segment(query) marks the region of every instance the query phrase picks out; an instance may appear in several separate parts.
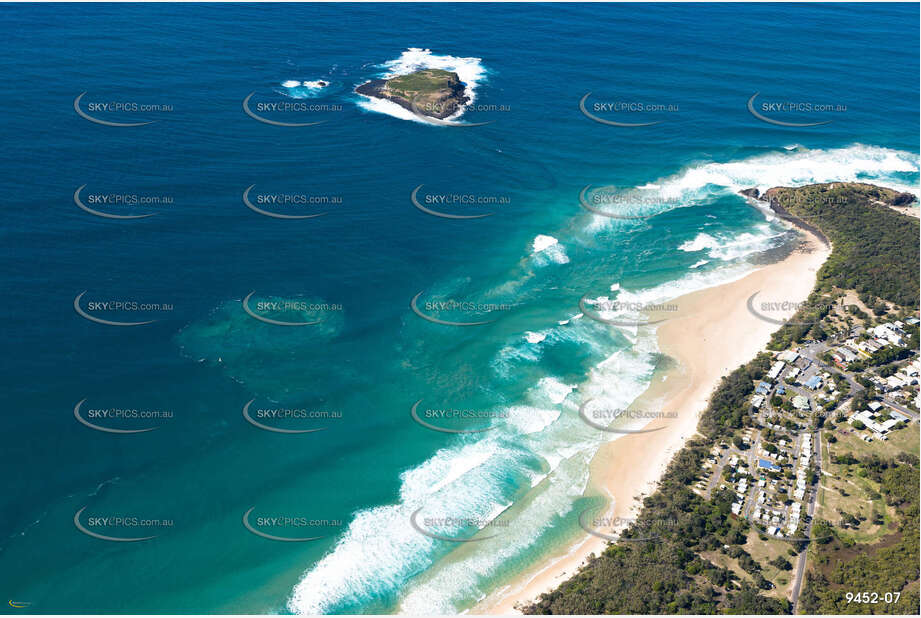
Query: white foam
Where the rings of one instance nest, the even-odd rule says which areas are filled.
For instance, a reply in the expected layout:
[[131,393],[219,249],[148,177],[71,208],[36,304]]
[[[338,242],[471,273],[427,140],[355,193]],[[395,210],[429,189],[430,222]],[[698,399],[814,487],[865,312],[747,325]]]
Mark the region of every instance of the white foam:
[[295,88],[301,86],[301,82],[296,80],[287,80],[283,82],[280,85],[286,88]]
[[[287,605],[293,612],[322,613],[347,601],[376,601],[397,590],[405,590],[399,609],[410,614],[455,614],[458,604],[488,592],[489,577],[510,560],[522,560],[526,550],[537,543],[556,517],[568,513],[576,497],[581,496],[588,480],[588,463],[602,441],[612,438],[582,423],[577,414],[578,404],[588,396],[614,408],[626,408],[647,387],[654,368],[656,341],[651,327],[637,327],[631,347],[612,354],[590,371],[588,380],[579,386],[580,396],[572,395],[576,387],[552,376],[543,379],[529,391],[524,402],[509,409],[508,422],[474,441],[441,450],[428,460],[402,474],[398,503],[360,511],[334,548],[301,578]],[[785,151],[727,163],[704,163],[643,187],[678,197],[689,206],[701,203],[715,195],[753,186],[771,186],[854,179],[900,188],[897,174],[918,173],[917,155],[859,145],[828,151]],[[442,508],[455,513],[494,513],[507,506],[510,496],[504,493],[510,473],[538,488],[515,514],[515,525],[499,536],[466,546],[432,568],[434,541],[407,526],[409,515],[421,506]],[[751,265],[735,261],[708,271],[690,271],[679,279],[646,289],[626,290],[611,285],[611,295],[627,303],[662,303],[695,290],[739,279],[753,270]],[[761,235],[753,232],[753,238],[724,237],[714,234],[698,243],[701,251],[746,255]],[[597,324],[578,314],[558,323],[562,328],[540,331],[548,341],[562,335],[584,337],[589,345]],[[524,355],[537,353],[542,346],[524,343],[519,333],[502,352],[524,361]],[[551,235],[539,242],[537,236],[532,247],[538,254],[563,245]],[[523,463],[536,455],[547,465],[539,467]]]
[[694,239],[683,243],[677,248],[682,251],[691,252],[708,251],[708,257],[727,261],[766,251],[781,244],[784,234],[775,231],[767,224],[756,225],[754,232],[743,232],[735,235],[723,234],[712,235],[704,232],[698,233]]
[[562,244],[560,244],[557,238],[547,235],[539,234],[532,240],[532,254],[538,264],[544,264],[548,261],[559,264],[569,263],[569,259]]
[[467,517],[477,515],[482,518],[509,501],[501,493],[503,471],[514,461],[515,453],[492,439],[486,439],[450,449],[442,449],[422,464],[401,474],[400,500],[397,504],[375,507],[358,512],[334,548],[306,573],[294,589],[288,601],[288,609],[296,613],[320,614],[341,603],[367,602],[386,592],[398,589],[415,573],[431,564],[430,552],[435,542],[431,537],[421,534],[410,525],[410,516],[420,507],[433,514]]
[[543,251],[550,247],[558,244],[558,239],[552,236],[540,234],[536,236],[532,242],[532,252],[538,252]]
[[508,409],[509,416],[508,421],[511,424],[523,435],[534,434],[542,431],[548,427],[560,417],[561,411],[559,408],[552,409],[533,406],[514,406]]
[[706,264],[710,262],[709,260],[699,260],[690,266],[690,268],[695,269]]
[[566,384],[553,377],[544,377],[538,383],[538,388],[542,390],[550,401],[555,404],[562,403],[566,398],[575,388],[575,386]]
[[[733,161],[697,163],[673,174],[624,192],[625,197],[634,193],[643,199],[636,201],[646,209],[642,211],[638,205],[634,213],[626,202],[619,205],[620,209],[627,214],[654,214],[681,207],[692,207],[705,204],[718,195],[736,194],[743,189],[755,187],[762,191],[778,186],[793,186],[840,181],[876,183],[896,190],[919,193],[918,180],[906,181],[905,175],[915,176],[920,172],[918,155],[910,152],[861,144],[829,149],[807,149],[795,144],[780,150]],[[592,233],[616,225],[626,225],[623,221],[592,214],[585,226]]]
[[543,332],[537,332],[527,331],[525,334],[525,338],[528,343],[536,344],[541,342],[545,340],[547,335]]
[[[550,473],[535,473],[531,478],[532,487],[540,486],[527,501],[513,507],[513,525],[495,537],[478,543],[467,552],[450,556],[433,569],[413,580],[400,604],[399,612],[409,614],[455,614],[460,604],[479,598],[491,591],[490,580],[510,561],[521,560],[527,551],[537,544],[558,518],[571,513],[575,500],[583,495],[589,479],[589,463],[600,444],[609,438],[578,419],[576,402],[562,402],[563,413],[539,433],[541,441],[532,440],[533,433],[525,436],[530,449],[536,449],[550,466]],[[624,351],[607,360],[594,370],[583,388],[616,406],[626,406],[644,390],[653,368],[654,337],[637,350]],[[531,418],[533,428],[550,417],[546,410],[540,407],[526,412],[541,418]],[[568,391],[569,386],[554,378],[543,380],[549,392],[562,385],[561,391]]]
[[387,71],[382,77],[386,79],[424,69],[440,69],[456,73],[460,81],[465,84],[467,94],[472,102],[476,95],[476,86],[485,78],[487,71],[482,63],[482,59],[474,57],[461,57],[433,54],[430,49],[414,48],[409,48],[400,55],[397,59],[386,62],[381,66]]
[[722,188],[734,193],[742,189],[756,187],[763,191],[772,187],[831,182],[879,182],[893,188],[907,191],[916,190],[917,184],[906,184],[898,175],[919,172],[918,155],[908,152],[860,144],[855,144],[848,147],[810,150],[798,148],[758,155],[744,159],[726,162],[713,162],[695,165],[659,181],[661,196],[667,198],[706,198],[713,187]]

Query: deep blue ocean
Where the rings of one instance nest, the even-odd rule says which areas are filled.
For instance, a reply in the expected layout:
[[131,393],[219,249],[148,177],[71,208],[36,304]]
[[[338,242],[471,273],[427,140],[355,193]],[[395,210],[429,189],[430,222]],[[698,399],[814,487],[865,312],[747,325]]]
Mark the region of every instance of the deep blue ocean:
[[[587,397],[625,408],[645,389],[663,363],[650,326],[614,326],[583,316],[578,300],[656,303],[742,275],[795,242],[795,234],[736,194],[739,189],[858,179],[917,192],[919,173],[918,4],[336,5],[50,4],[0,6],[0,65],[4,79],[0,179],[7,195],[0,235],[2,274],[3,495],[0,499],[0,579],[6,598],[32,605],[18,612],[451,613],[467,609],[532,564],[578,538],[579,507],[592,499],[587,465],[606,435],[580,421],[577,408]],[[422,68],[455,70],[473,95],[469,110],[443,127],[353,93],[358,83]],[[466,539],[499,513],[507,522],[494,537],[470,543],[435,538]],[[418,186],[417,202],[441,213],[489,216],[455,220],[424,213],[410,199]],[[589,213],[578,196],[590,184],[587,196],[616,217]],[[409,304],[418,295],[419,312],[448,322],[489,321],[474,327],[423,320]],[[413,409],[422,420],[457,433],[432,430],[412,420]],[[267,539],[243,525],[272,536],[318,540],[291,542]],[[447,419],[430,410],[462,411]],[[627,324],[631,309],[612,313]]]

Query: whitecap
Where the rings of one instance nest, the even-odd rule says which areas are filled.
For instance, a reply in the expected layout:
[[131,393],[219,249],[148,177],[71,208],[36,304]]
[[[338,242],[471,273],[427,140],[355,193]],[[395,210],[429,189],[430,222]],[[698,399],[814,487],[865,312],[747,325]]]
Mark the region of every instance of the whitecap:
[[541,332],[537,332],[527,331],[525,334],[525,339],[530,343],[534,344],[542,342],[546,339],[546,333]]
[[548,261],[559,264],[564,264],[569,262],[569,258],[562,244],[560,244],[557,238],[547,235],[539,234],[532,240],[532,256],[534,256],[536,263],[540,265],[546,264]]
[[[425,69],[440,69],[456,73],[459,79],[465,86],[465,93],[469,98],[467,106],[475,100],[477,87],[486,76],[487,72],[480,58],[433,54],[431,50],[419,48],[408,48],[396,59],[385,62],[377,67],[383,70],[379,78],[387,79]],[[385,114],[399,119],[413,121],[425,124],[444,124],[430,122],[397,104],[387,100],[361,95],[357,105],[368,111]],[[444,120],[453,121],[461,117],[466,109],[466,105]]]

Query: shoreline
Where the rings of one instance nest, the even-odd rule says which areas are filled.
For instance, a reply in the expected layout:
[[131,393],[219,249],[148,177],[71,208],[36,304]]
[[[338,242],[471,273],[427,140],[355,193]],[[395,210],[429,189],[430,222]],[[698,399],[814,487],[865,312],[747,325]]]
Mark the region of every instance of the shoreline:
[[[799,227],[799,244],[788,256],[777,262],[761,266],[741,279],[681,296],[670,302],[678,306],[677,314],[650,315],[650,319],[667,318],[656,331],[660,352],[675,362],[672,367],[655,376],[647,389],[632,405],[633,409],[660,410],[667,413],[647,424],[644,429],[662,429],[648,433],[628,434],[602,445],[591,462],[591,475],[587,492],[607,495],[613,500],[607,516],[620,521],[635,519],[645,497],[655,491],[658,482],[673,457],[696,431],[700,415],[721,378],[762,351],[779,325],[759,318],[749,312],[746,303],[750,296],[759,292],[766,297],[796,302],[805,301],[815,285],[817,271],[832,251],[816,235]],[[610,542],[600,537],[585,534],[562,554],[558,552],[524,573],[511,583],[477,603],[468,613],[475,614],[520,614],[515,605],[532,602],[541,594],[550,591],[572,576],[591,554],[600,554]],[[792,308],[776,318],[787,319],[795,312]]]

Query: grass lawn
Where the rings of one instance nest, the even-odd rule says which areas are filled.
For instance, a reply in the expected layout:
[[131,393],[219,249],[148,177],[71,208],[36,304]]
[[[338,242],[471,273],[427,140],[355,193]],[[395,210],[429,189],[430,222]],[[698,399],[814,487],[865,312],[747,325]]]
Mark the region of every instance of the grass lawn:
[[743,547],[761,566],[763,576],[770,581],[777,587],[762,593],[777,598],[790,598],[792,591],[790,590],[794,571],[780,570],[768,563],[778,556],[782,556],[795,567],[796,561],[796,556],[790,556],[788,552],[793,546],[788,542],[768,537],[762,541],[757,532],[751,530],[748,535],[746,543]]

